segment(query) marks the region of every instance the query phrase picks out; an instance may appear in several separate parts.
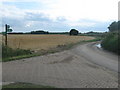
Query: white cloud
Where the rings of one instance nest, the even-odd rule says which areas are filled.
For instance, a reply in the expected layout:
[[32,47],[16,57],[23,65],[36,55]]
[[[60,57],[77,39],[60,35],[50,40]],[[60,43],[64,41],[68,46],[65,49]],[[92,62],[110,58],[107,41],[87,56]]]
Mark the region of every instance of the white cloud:
[[32,12],[43,12],[50,15],[53,18],[60,16],[64,16],[71,20],[83,19],[84,18],[94,19],[102,21],[113,20],[115,19],[116,21],[118,18],[118,2],[119,0],[4,0],[5,3],[5,1],[8,2],[17,2],[19,1],[20,3],[23,2],[34,2],[41,3],[45,6],[43,10],[39,9],[42,7],[40,5],[38,10],[32,10]]
[[51,5],[52,9],[48,11],[50,12],[48,13],[54,13],[53,16],[57,16],[59,15],[67,17],[69,17],[69,19],[74,20],[80,19],[83,18],[96,19],[101,21],[105,21],[109,20],[114,19],[116,20],[118,16],[117,15],[118,11],[117,8],[118,8],[117,4],[118,4],[117,0],[116,1],[114,0],[59,0],[59,2],[53,5]]
[[25,26],[26,27],[32,27],[30,26],[34,25],[34,21],[29,21],[31,22],[27,22]]
[[[40,4],[38,7],[37,5],[37,9],[33,9],[19,8],[15,5],[3,4],[2,8],[0,8],[1,17],[5,18],[6,23],[14,24],[15,22],[15,25],[20,24],[17,26],[22,26],[21,28],[26,30],[28,27],[28,29],[30,28],[35,29],[41,27],[41,28],[59,30],[63,27],[62,29],[67,28],[67,29],[73,27],[95,27],[97,23],[104,24],[105,22],[109,22],[112,20],[117,20],[118,18],[118,8],[117,3],[118,5],[118,0],[3,0],[3,2],[13,2],[26,3],[26,7],[27,7],[27,3],[25,2],[33,2],[33,5],[35,1],[36,2],[39,4]],[[42,9],[41,7],[41,3],[44,7]],[[27,13],[31,13],[31,17],[30,14]],[[108,26],[104,26],[105,28]],[[17,29],[21,27],[16,28]],[[94,21],[89,21],[92,20]],[[99,27],[98,25],[97,27]],[[101,29],[103,29],[102,27]],[[82,21],[79,21],[80,20]],[[101,23],[102,22],[104,23]]]
[[90,27],[95,25],[95,23],[89,22],[70,22],[72,23],[68,23],[68,25],[73,26],[79,26],[86,27]]
[[1,15],[4,17],[16,18],[20,18],[18,19],[23,18],[24,18],[25,12],[15,6],[11,6],[5,5],[3,3],[2,8],[0,8]]

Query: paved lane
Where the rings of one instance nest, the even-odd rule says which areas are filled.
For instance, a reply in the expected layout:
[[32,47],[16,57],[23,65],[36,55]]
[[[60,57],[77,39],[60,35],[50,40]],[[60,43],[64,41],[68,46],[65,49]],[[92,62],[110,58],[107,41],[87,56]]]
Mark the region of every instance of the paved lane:
[[[23,59],[14,61],[8,62],[3,63],[2,67],[3,73],[3,82],[25,82],[43,85],[47,85],[54,86],[60,88],[117,88],[118,86],[118,75],[116,71],[106,68],[102,65],[97,64],[93,61],[103,61],[105,58],[107,62],[108,62],[116,64],[116,62],[115,62],[110,59],[106,59],[107,54],[104,56],[102,56],[103,53],[99,54],[101,53],[97,51],[92,50],[94,49],[87,47],[93,43],[90,43],[88,44],[79,45],[70,50],[66,50],[58,53],[41,56]],[[113,67],[114,67],[116,68],[117,67],[113,65]],[[103,60],[99,59],[102,58]]]
[[102,66],[115,71],[118,72],[118,56],[113,53],[109,52],[106,51],[97,47],[96,46],[96,42],[92,42],[94,43],[90,43],[79,46],[77,48],[76,47],[74,51],[78,53],[83,56],[85,57],[83,58],[87,58],[86,59],[95,63]]

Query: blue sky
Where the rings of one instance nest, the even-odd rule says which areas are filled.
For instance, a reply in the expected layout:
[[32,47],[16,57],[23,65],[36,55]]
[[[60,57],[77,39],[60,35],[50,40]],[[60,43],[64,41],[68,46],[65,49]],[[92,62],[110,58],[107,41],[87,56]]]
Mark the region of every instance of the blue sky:
[[118,19],[118,0],[6,0],[2,1],[2,8],[0,8],[0,13],[1,13],[0,17],[2,18],[2,30],[4,30],[4,24],[9,24],[14,31],[15,32],[27,32],[35,30],[43,30],[53,32],[66,32],[73,28],[74,28],[80,31],[81,32],[95,31],[100,32],[104,32],[108,30],[107,28],[111,22],[119,20]]

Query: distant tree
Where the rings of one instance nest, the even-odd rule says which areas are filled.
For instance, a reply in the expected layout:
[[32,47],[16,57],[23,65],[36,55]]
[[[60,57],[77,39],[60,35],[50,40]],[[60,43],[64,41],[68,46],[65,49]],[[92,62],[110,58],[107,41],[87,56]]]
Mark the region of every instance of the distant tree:
[[38,30],[40,31],[31,31],[31,34],[49,34],[48,30],[47,32],[42,30]]
[[115,21],[111,23],[108,28],[110,32],[112,32],[120,30],[120,26],[118,25],[120,25],[120,21],[117,22]]
[[78,35],[79,31],[78,33],[78,30],[74,29],[71,29],[69,34],[72,35]]

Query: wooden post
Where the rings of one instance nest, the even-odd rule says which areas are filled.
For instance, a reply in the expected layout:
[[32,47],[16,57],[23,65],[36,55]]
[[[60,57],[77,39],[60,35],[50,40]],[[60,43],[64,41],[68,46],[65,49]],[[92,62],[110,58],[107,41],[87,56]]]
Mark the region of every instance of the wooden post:
[[5,26],[5,44],[7,47],[7,28],[8,28],[6,23]]

